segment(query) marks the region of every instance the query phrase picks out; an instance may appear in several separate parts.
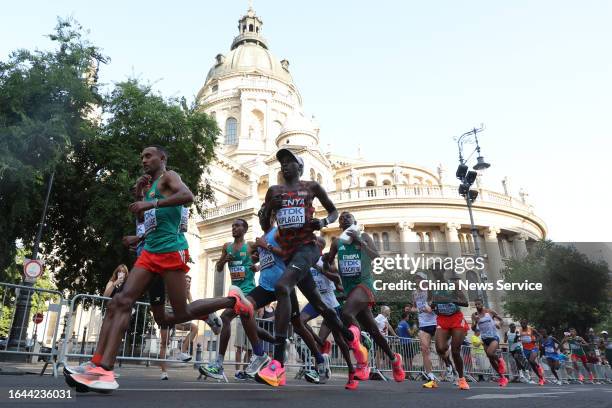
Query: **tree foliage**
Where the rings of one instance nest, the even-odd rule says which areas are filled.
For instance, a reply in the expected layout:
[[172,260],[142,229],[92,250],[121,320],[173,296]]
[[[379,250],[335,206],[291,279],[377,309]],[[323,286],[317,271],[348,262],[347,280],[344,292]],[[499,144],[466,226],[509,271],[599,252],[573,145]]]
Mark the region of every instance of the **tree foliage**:
[[586,329],[610,318],[612,303],[609,296],[610,276],[608,265],[603,262],[593,262],[573,247],[557,245],[548,240],[537,243],[526,258],[512,260],[507,263],[505,273],[505,282],[522,282],[526,280],[543,283],[543,290],[538,292],[526,291],[518,291],[508,292],[505,299],[505,310],[517,320],[524,318],[537,327],[543,327],[559,335],[569,327],[576,327],[579,332],[584,333]]
[[[0,203],[3,213],[11,215],[0,220],[0,271],[14,262],[15,239],[22,239],[25,246],[30,249],[41,213],[46,181],[53,170],[55,175],[41,251],[48,266],[53,272],[58,287],[73,292],[100,292],[116,266],[121,263],[131,264],[131,256],[121,243],[122,236],[134,233],[134,221],[126,209],[133,200],[128,189],[142,173],[140,154],[144,147],[154,144],[164,145],[169,153],[169,168],[178,172],[195,195],[197,210],[213,195],[204,175],[206,168],[213,158],[218,129],[215,120],[198,111],[195,105],[187,106],[184,99],[166,98],[152,91],[151,87],[132,80],[114,85],[106,96],[99,94],[91,76],[91,61],[106,62],[98,50],[84,39],[80,27],[74,22],[61,21],[51,38],[60,45],[56,51],[31,53],[24,51],[12,55],[10,63],[3,63],[0,82],[2,133],[0,151],[3,166],[0,171],[1,194]],[[44,159],[27,164],[19,158],[31,150]],[[19,79],[35,76],[39,66],[51,67],[39,74],[45,78],[25,81]],[[48,146],[44,152],[36,153],[39,145]],[[55,79],[55,87],[46,84]],[[32,123],[38,124],[35,128],[27,127]],[[69,59],[63,58],[65,54],[74,56]],[[36,112],[45,111],[47,116]]]

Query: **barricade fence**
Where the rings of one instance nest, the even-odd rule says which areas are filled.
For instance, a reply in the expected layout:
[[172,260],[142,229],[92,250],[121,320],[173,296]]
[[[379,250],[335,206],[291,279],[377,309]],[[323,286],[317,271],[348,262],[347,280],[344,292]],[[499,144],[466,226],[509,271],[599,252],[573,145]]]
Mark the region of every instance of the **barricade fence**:
[[[60,292],[21,285],[0,283],[0,356],[22,356],[23,360],[34,357],[45,360],[47,364],[51,364],[56,377],[58,364],[77,364],[90,360],[100,341],[100,331],[110,298],[92,295],[79,294],[66,301]],[[155,322],[155,314],[163,313],[164,306],[152,306],[145,302],[136,302],[132,308],[129,326],[119,346],[117,358],[120,363],[127,362],[151,365],[183,364],[188,356],[194,366],[215,361],[218,355],[220,335],[216,335],[200,320],[164,327]],[[447,366],[437,353],[433,341],[425,353],[418,339],[387,336],[387,340],[390,350],[385,350],[373,341],[368,334],[362,332],[365,342],[370,344],[370,364],[374,373],[389,374],[392,369],[388,351],[402,355],[406,374],[413,379],[426,378],[425,359],[429,356],[434,374],[442,380],[447,379]],[[224,358],[224,365],[241,370],[247,366],[253,350],[238,317],[231,322],[231,335]],[[592,372],[594,382],[612,382],[612,370],[609,365],[577,363],[566,360],[560,363],[557,373],[562,382],[579,382],[583,376],[587,381]],[[463,345],[460,351],[467,380],[485,377],[491,379],[498,377],[484,351]],[[291,343],[287,350],[286,367],[298,369],[298,374],[315,367],[314,358],[305,343],[289,326]],[[498,351],[499,355],[504,359],[510,380],[530,380],[524,373],[530,371],[527,362],[506,351]],[[337,346],[333,344],[328,359],[331,370],[347,370],[347,366]],[[274,336],[274,320],[257,319],[257,326]],[[545,358],[540,359],[547,381],[556,380]],[[30,318],[33,313],[43,313],[43,320],[35,325]],[[264,351],[271,355],[274,345],[263,340]],[[18,307],[19,303],[32,305],[24,312]],[[530,377],[538,380],[532,370]]]

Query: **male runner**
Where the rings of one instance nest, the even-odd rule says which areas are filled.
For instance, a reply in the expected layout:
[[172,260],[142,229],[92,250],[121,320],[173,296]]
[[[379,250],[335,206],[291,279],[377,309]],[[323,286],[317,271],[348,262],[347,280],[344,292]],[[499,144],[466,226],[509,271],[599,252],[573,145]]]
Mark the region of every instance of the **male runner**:
[[[345,211],[340,215],[339,222],[340,227],[351,240],[350,244],[342,242],[337,238],[333,239],[329,252],[324,258],[324,262],[328,264],[333,263],[337,254],[338,258],[338,268],[342,281],[342,285],[347,296],[342,308],[342,315],[344,323],[353,328],[359,323],[386,355],[391,362],[395,381],[400,382],[404,381],[405,375],[401,355],[392,351],[385,337],[381,334],[371,309],[375,302],[372,274],[372,261],[380,256],[371,237],[366,233],[361,233],[350,227],[357,224],[353,215]],[[361,380],[368,380],[370,368],[366,364],[358,363],[355,377]]]
[[[314,231],[323,228],[337,219],[337,210],[324,189],[315,181],[300,181],[304,168],[303,160],[288,149],[281,149],[275,154],[281,165],[281,170],[284,180],[283,184],[271,186],[266,193],[263,215],[267,219],[274,210],[279,233],[279,243],[284,252],[284,257],[287,268],[285,272],[276,283],[275,290],[278,299],[275,314],[275,338],[274,359],[270,365],[258,373],[256,379],[270,385],[275,385],[284,380],[285,374],[284,363],[287,332],[291,311],[290,294],[297,285],[308,300],[323,317],[334,333],[338,344],[344,342],[339,333],[347,340],[354,353],[358,363],[364,365],[368,362],[367,350],[360,342],[360,329],[354,325],[347,329],[342,325],[334,310],[326,307],[320,297],[309,269],[316,263],[321,254],[315,243]],[[313,201],[316,197],[328,213],[325,219],[315,219]],[[354,371],[349,371],[349,381],[345,387],[353,390],[359,385],[354,379]]]
[[[454,290],[438,289],[432,291],[432,309],[436,312],[437,318],[437,326],[435,334],[435,339],[436,351],[442,360],[446,356],[449,348],[449,338],[451,342],[450,348],[454,365],[459,377],[457,384],[460,390],[469,390],[469,386],[464,376],[464,366],[461,354],[461,348],[469,327],[459,307],[467,307],[468,303],[464,294],[459,288],[457,282],[454,282]],[[439,285],[447,283],[444,277],[444,271],[440,270],[433,270],[434,278]]]
[[436,331],[437,321],[437,317],[430,306],[431,300],[431,296],[429,291],[420,289],[421,282],[427,280],[427,275],[421,271],[415,274],[415,280],[417,288],[413,293],[414,306],[409,310],[413,312],[418,312],[418,320],[419,330],[418,335],[420,348],[423,360],[423,364],[428,381],[422,386],[425,388],[436,388],[439,381],[433,373],[432,363],[430,353],[430,345]]
[[515,361],[519,375],[520,382],[529,381],[528,364],[523,351],[522,343],[520,339],[520,335],[514,323],[510,323],[508,332],[505,333],[504,338],[504,342],[508,343],[509,351]]
[[528,325],[526,319],[521,319],[520,324],[521,325],[520,332],[520,338],[522,343],[524,355],[532,369],[537,375],[539,379],[538,383],[541,387],[545,382],[543,374],[543,369],[537,360],[538,352],[537,341],[539,341],[541,337],[539,333]]
[[561,343],[551,335],[548,335],[546,329],[543,328],[539,330],[543,340],[542,340],[541,344],[544,350],[544,355],[547,360],[548,365],[556,379],[556,384],[561,386],[562,382],[559,377],[557,372],[560,367],[560,362],[565,360],[565,356],[558,351]]
[[481,299],[475,299],[476,312],[472,313],[472,319],[473,329],[477,326],[480,332],[480,336],[482,340],[485,350],[487,356],[493,369],[500,375],[499,383],[500,387],[505,387],[509,382],[505,375],[506,373],[506,364],[502,357],[497,355],[499,344],[499,338],[496,325],[493,319],[497,319],[503,325],[503,320],[493,309],[484,308],[483,303]]
[[[273,222],[273,217],[267,218],[259,217],[261,227],[265,236],[257,238],[255,244],[257,248],[260,272],[259,285],[247,294],[247,298],[257,310],[277,300],[274,288],[276,283],[285,271],[285,264],[282,257],[283,251],[278,243],[278,231]],[[292,309],[291,320],[294,330],[304,341],[319,365],[323,366],[324,360],[312,336],[303,325],[299,318],[299,304],[294,290],[291,295],[291,305]],[[246,377],[253,378],[271,360],[268,356],[263,354],[259,355],[259,346],[254,346],[255,354],[244,373]],[[258,328],[254,316],[241,320],[247,333],[255,329],[258,337],[273,343],[276,339],[266,331]],[[200,373],[218,379],[223,377],[222,361],[205,366],[200,366]],[[317,376],[312,376],[312,382],[320,383],[317,370]],[[350,356],[347,348],[346,353],[350,361]],[[279,385],[285,385],[279,381]]]
[[100,339],[90,365],[80,371],[78,367],[65,367],[66,381],[71,385],[99,392],[110,392],[118,388],[113,369],[119,347],[130,322],[132,306],[150,284],[157,273],[162,275],[173,310],[173,315],[164,315],[164,324],[174,324],[199,318],[212,312],[223,308],[234,307],[238,313],[252,315],[253,307],[246,299],[239,288],[231,287],[227,297],[212,299],[202,299],[187,305],[185,291],[185,274],[189,269],[186,263],[188,259],[188,244],[180,228],[183,205],[189,205],[193,200],[193,195],[176,172],[166,170],[166,166],[168,155],[164,148],[157,146],[149,146],[142,151],[141,158],[144,170],[151,178],[152,185],[145,195],[145,201],[138,201],[130,204],[129,209],[134,214],[144,214],[146,232],[144,249],[132,269],[124,285],[124,289],[109,302],[99,336]]
[[571,360],[574,368],[579,374],[578,380],[583,383],[584,377],[580,372],[578,365],[578,361],[581,361],[583,366],[589,375],[589,379],[592,383],[594,381],[594,377],[592,372],[590,368],[588,367],[586,354],[582,346],[587,346],[588,344],[582,337],[578,336],[575,328],[570,328],[569,336],[564,337],[560,344],[562,344],[567,342],[570,348],[571,354]]

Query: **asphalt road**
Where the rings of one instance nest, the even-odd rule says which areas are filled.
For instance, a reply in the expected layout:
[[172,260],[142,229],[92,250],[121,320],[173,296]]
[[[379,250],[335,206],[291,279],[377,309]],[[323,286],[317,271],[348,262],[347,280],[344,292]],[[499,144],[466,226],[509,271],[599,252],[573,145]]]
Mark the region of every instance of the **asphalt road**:
[[9,399],[9,390],[38,389],[69,389],[64,382],[62,374],[56,379],[48,375],[42,377],[31,375],[14,376],[8,375],[0,376],[0,406],[78,406],[111,408],[126,407],[134,408],[173,407],[250,407],[319,408],[387,407],[391,408],[408,407],[456,408],[464,406],[474,408],[536,407],[541,408],[565,406],[575,408],[589,407],[598,408],[612,407],[612,385],[546,385],[542,387],[525,384],[511,384],[506,388],[501,389],[493,383],[472,383],[470,391],[461,391],[449,383],[442,383],[440,388],[433,390],[423,389],[420,382],[410,381],[401,384],[377,381],[361,382],[358,391],[348,391],[343,388],[344,382],[342,378],[336,378],[324,385],[309,384],[302,380],[290,379],[286,387],[274,388],[252,382],[231,382],[227,384],[218,382],[197,380],[197,372],[184,368],[170,372],[170,380],[161,382],[157,368],[124,369],[119,380],[121,388],[109,395],[93,393],[75,394],[72,389],[72,400],[52,399],[41,400],[21,399]]

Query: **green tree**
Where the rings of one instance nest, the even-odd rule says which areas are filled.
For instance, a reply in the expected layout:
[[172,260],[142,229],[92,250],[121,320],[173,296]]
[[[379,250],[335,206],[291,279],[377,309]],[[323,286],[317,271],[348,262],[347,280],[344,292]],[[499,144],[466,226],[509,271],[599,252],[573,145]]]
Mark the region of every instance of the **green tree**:
[[134,222],[126,207],[133,201],[128,189],[141,174],[140,153],[144,147],[154,144],[164,145],[169,150],[169,168],[178,172],[196,197],[195,208],[200,211],[204,202],[212,197],[211,189],[205,178],[205,170],[214,157],[214,148],[219,131],[214,120],[179,98],[168,99],[152,91],[151,87],[132,80],[112,86],[108,95],[99,95],[91,62],[98,64],[107,60],[84,38],[81,27],[73,21],[60,21],[51,39],[58,43],[58,49],[50,52],[20,51],[11,55],[9,62],[0,64],[0,202],[0,267],[0,282],[9,278],[7,266],[15,264],[16,240],[21,239],[25,248],[31,248],[42,209],[46,181],[54,170],[55,176],[42,244],[46,265],[53,271],[58,288],[72,292],[101,292],[114,267],[121,263],[131,264],[131,256],[121,243],[122,236],[134,233]]
[[573,247],[557,245],[549,241],[543,241],[536,244],[528,256],[523,259],[517,259],[509,261],[504,272],[506,282],[521,282],[525,280],[542,283],[543,290],[538,292],[526,291],[518,291],[508,292],[505,298],[505,310],[517,320],[524,318],[537,327],[543,327],[559,335],[569,327],[576,327],[581,334],[589,327],[610,318],[612,304],[609,297],[610,275],[608,265],[603,262],[593,262]]
[[82,28],[73,20],[59,20],[54,33],[48,37],[58,46],[52,51],[38,51],[18,50],[10,55],[8,61],[0,61],[0,214],[0,281],[8,281],[7,268],[15,264],[16,240],[21,239],[25,247],[31,248],[41,213],[47,180],[59,161],[66,157],[73,146],[91,138],[94,133],[94,127],[85,117],[90,113],[93,106],[101,101],[101,97],[88,81],[91,66],[106,61],[99,51],[82,37]]

